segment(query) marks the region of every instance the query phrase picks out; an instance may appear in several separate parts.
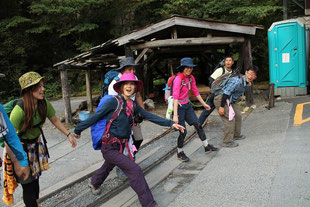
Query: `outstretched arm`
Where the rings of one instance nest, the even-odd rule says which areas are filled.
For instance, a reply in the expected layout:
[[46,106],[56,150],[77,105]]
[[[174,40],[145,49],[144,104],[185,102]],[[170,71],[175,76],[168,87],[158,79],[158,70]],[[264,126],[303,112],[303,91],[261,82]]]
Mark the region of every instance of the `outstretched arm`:
[[170,120],[165,119],[161,117],[151,113],[143,109],[138,105],[137,105],[135,110],[139,113],[146,119],[156,124],[163,126],[170,126],[179,130],[182,132],[184,132],[184,127],[178,124],[177,124]]
[[65,127],[60,121],[57,117],[56,115],[53,116],[48,119],[53,123],[53,124],[56,128],[68,137],[69,141],[72,145],[73,148],[75,148],[77,144],[75,139],[72,135]]

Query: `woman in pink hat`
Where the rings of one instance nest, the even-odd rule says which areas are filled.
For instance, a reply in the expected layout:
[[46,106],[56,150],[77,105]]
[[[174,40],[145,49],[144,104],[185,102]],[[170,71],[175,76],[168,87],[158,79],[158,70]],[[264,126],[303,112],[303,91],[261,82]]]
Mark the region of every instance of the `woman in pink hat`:
[[[157,205],[148,186],[141,169],[133,160],[131,156],[127,156],[123,154],[124,149],[127,149],[130,155],[130,151],[128,143],[134,124],[133,114],[136,112],[141,114],[146,119],[162,126],[171,126],[183,132],[184,127],[171,121],[155,115],[143,109],[130,98],[135,93],[141,91],[143,87],[143,83],[135,78],[134,74],[130,73],[126,73],[121,76],[119,81],[114,85],[114,89],[118,94],[105,102],[101,108],[88,119],[80,123],[74,130],[76,138],[79,138],[82,131],[107,116],[107,126],[103,135],[101,150],[103,157],[105,161],[101,167],[95,173],[88,184],[93,194],[99,194],[101,190],[100,187],[109,174],[112,169],[117,166],[124,172],[129,179],[129,184],[137,194],[140,202],[143,207],[152,207]],[[123,107],[118,107],[119,105]]]

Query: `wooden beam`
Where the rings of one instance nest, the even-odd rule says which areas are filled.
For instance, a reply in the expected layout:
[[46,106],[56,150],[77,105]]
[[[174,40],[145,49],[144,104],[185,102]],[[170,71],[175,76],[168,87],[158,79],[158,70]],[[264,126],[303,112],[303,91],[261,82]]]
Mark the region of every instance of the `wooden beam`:
[[169,47],[176,46],[182,46],[203,45],[204,45],[227,44],[239,42],[244,42],[244,37],[205,37],[201,38],[185,38],[173,39],[157,40],[131,46],[131,48],[135,50],[147,48]]
[[203,29],[221,31],[228,32],[232,32],[238,34],[238,33],[251,35],[255,35],[256,31],[257,28],[262,29],[263,29],[263,27],[259,25],[255,25],[237,24],[224,22],[211,20],[200,19],[184,17],[175,17],[175,25],[186,27],[200,28]]
[[60,71],[60,75],[62,88],[62,95],[64,103],[65,121],[65,123],[72,123],[72,113],[70,101],[70,98],[68,90],[68,79],[67,70],[64,69],[62,65],[61,65],[57,67]]
[[91,112],[93,111],[92,94],[92,92],[90,80],[91,80],[90,75],[90,70],[86,70],[85,74],[86,80],[86,87],[87,101],[88,111]]
[[146,53],[149,49],[150,48],[144,48],[143,50],[138,56],[135,60],[135,64],[137,64]]

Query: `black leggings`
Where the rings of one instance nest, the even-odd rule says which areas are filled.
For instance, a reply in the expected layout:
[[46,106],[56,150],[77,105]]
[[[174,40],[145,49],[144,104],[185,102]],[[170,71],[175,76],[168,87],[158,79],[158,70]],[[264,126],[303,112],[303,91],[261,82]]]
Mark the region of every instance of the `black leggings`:
[[37,201],[39,198],[39,190],[40,192],[39,185],[39,179],[36,179],[30,183],[26,184],[21,184],[23,189],[23,199],[26,206],[27,207],[38,207]]

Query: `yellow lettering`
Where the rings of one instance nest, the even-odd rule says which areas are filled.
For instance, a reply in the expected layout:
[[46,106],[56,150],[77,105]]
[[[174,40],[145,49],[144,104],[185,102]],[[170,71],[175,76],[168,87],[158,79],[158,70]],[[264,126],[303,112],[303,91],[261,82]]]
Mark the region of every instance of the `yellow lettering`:
[[310,117],[305,119],[304,120],[302,116],[303,114],[303,109],[304,105],[309,104],[310,104],[310,102],[305,102],[307,103],[298,104],[296,107],[296,109],[294,119],[294,126],[299,126],[304,123],[310,121]]

